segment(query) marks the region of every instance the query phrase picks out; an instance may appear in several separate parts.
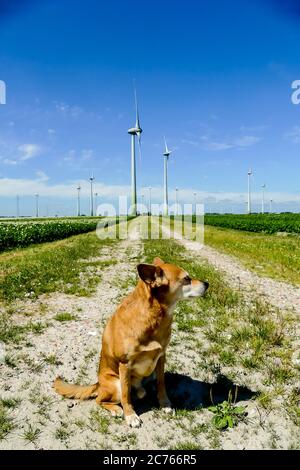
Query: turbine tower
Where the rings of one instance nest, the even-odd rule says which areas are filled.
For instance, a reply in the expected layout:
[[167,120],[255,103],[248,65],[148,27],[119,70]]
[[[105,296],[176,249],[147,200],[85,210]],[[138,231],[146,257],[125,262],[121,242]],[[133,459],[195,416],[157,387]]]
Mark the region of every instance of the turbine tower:
[[250,179],[252,174],[252,170],[251,167],[248,171],[248,201],[248,205],[247,210],[248,214],[251,214],[251,188]]
[[172,152],[168,149],[165,137],[164,138],[165,146],[165,150],[163,154],[164,158],[164,207],[163,212],[164,216],[168,216],[168,161],[169,157]]
[[90,183],[90,215],[92,216],[94,215],[93,204],[93,182],[95,179],[94,175],[92,174],[90,178],[89,177]]
[[134,88],[135,103],[136,115],[136,121],[135,126],[129,129],[128,132],[131,136],[131,216],[137,216],[137,201],[136,180],[136,168],[135,145],[135,136],[138,140],[140,156],[141,156],[141,138],[142,128],[140,127],[136,89]]
[[39,194],[37,193],[35,193],[36,207],[36,218],[40,217],[39,216]]
[[265,182],[262,186],[262,214],[264,214],[265,200],[265,191],[266,185]]
[[149,189],[149,210],[148,215],[151,216],[151,204],[152,206],[151,195],[152,188],[151,186],[147,189]]
[[77,215],[79,218],[81,210],[80,209],[80,195],[81,187],[82,186],[78,185],[77,190]]

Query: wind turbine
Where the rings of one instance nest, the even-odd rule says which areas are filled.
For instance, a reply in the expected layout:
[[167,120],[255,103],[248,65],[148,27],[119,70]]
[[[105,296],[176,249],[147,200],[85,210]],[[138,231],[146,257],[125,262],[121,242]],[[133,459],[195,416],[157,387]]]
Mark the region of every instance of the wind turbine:
[[77,216],[80,216],[80,195],[81,187],[82,186],[78,185],[77,190]]
[[197,197],[197,193],[195,192],[193,193],[194,199],[194,214],[196,217],[196,211]]
[[168,216],[168,161],[169,157],[172,152],[172,151],[169,150],[167,146],[166,138],[164,137],[165,146],[165,150],[163,154],[164,158],[164,216]]
[[149,189],[149,211],[148,215],[151,216],[151,204],[152,206],[151,195],[152,188],[151,186],[147,189]]
[[35,193],[36,205],[36,216],[38,219],[39,215],[39,194],[37,193]]
[[265,198],[265,191],[266,185],[265,182],[262,186],[262,214],[264,214]]
[[97,213],[98,199],[98,194],[99,193],[95,192],[95,214],[97,217]]
[[131,136],[131,215],[136,216],[137,214],[137,202],[136,181],[136,168],[135,145],[135,137],[137,137],[138,141],[140,157],[141,157],[141,138],[142,128],[140,127],[136,89],[134,88],[135,103],[136,113],[136,121],[135,126],[129,129],[128,132]]
[[89,177],[90,183],[90,215],[92,216],[94,215],[93,204],[93,182],[95,179],[94,175],[92,174],[90,178]]
[[252,174],[252,170],[251,168],[249,169],[247,175],[248,173],[248,205],[247,210],[248,214],[251,214],[251,190],[250,179]]
[[179,213],[178,208],[178,187],[175,188],[176,200],[176,216],[178,216],[178,211]]

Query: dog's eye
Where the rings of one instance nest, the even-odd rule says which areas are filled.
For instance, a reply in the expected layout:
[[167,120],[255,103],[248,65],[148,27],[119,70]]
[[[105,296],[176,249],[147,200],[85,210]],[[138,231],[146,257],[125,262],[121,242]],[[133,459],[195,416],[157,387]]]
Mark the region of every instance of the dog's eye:
[[185,284],[187,284],[191,283],[191,279],[188,275],[183,278],[185,279],[183,279]]

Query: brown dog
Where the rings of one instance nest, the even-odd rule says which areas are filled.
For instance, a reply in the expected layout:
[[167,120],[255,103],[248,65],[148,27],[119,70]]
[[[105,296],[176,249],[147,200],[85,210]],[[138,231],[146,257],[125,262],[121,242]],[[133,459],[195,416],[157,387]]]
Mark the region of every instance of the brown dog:
[[86,399],[92,397],[97,397],[95,401],[116,416],[125,416],[126,422],[133,427],[139,427],[142,421],[136,414],[132,405],[131,396],[131,387],[136,388],[138,398],[145,397],[145,391],[141,384],[143,378],[150,376],[155,370],[157,382],[159,404],[167,412],[171,412],[171,404],[166,392],[164,378],[165,355],[171,333],[172,313],[177,301],[184,298],[199,297],[205,294],[209,283],[197,280],[192,280],[184,270],[174,265],[165,263],[160,258],[155,258],[152,265],[146,264],[139,264],[137,268],[140,279],[134,291],[127,296],[118,308],[105,327],[102,340],[102,348],[98,373],[98,381],[95,385],[83,386],[69,384],[63,381],[58,377],[54,383],[55,390],[60,394],[69,398]]

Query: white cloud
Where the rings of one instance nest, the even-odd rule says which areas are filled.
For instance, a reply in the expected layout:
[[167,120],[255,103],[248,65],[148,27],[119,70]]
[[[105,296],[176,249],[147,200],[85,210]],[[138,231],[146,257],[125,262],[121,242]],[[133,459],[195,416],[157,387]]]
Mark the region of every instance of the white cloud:
[[66,116],[69,116],[73,118],[76,118],[83,113],[83,109],[80,107],[76,105],[70,105],[64,102],[57,102],[55,101],[54,103],[56,111]]
[[92,149],[83,149],[81,152],[81,157],[84,161],[85,160],[92,158],[93,154],[94,153]]
[[244,135],[236,138],[223,140],[217,140],[212,138],[211,135],[206,134],[200,137],[200,141],[183,139],[181,142],[195,147],[202,147],[207,150],[215,151],[219,151],[231,149],[239,149],[249,147],[259,142],[262,138],[257,136],[249,135]]
[[195,147],[199,147],[199,142],[194,140],[182,139],[181,142],[182,143],[190,145]]
[[22,154],[20,158],[21,161],[25,161],[35,157],[39,155],[41,152],[41,148],[39,145],[30,143],[28,144],[23,144],[18,146],[18,149],[21,154]]
[[[76,198],[76,189],[80,183],[82,197],[88,198],[90,193],[90,186],[88,180],[74,181],[69,181],[64,183],[50,184],[48,176],[44,172],[38,171],[36,179],[26,179],[0,178],[0,196],[5,197],[15,197],[16,193],[22,196],[31,196],[35,193],[39,193],[42,197],[69,198]],[[199,191],[194,188],[183,188],[179,190],[179,199],[181,203],[191,203],[194,199],[194,192],[196,192],[198,202],[212,203],[244,204],[247,199],[247,192],[207,191]],[[96,180],[94,183],[94,192],[97,192],[99,196],[99,203],[105,201],[114,199],[119,196],[130,196],[130,185],[107,185]],[[277,203],[293,203],[300,204],[300,194],[294,194],[282,192],[268,192],[268,198],[273,200]],[[162,201],[163,190],[162,187],[152,187],[152,194],[153,203],[157,203]],[[261,204],[261,192],[252,192],[252,200],[254,204]],[[174,202],[175,198],[175,190],[170,190],[169,195],[170,203]],[[148,196],[148,190],[144,187],[145,202]]]
[[42,171],[38,171],[36,172],[37,180],[43,182],[50,180],[49,179],[49,177]]
[[3,160],[3,163],[7,165],[17,165],[18,163],[18,161],[16,160],[6,158],[6,159]]
[[293,131],[287,132],[284,136],[284,137],[294,143],[299,144],[300,142],[300,126],[294,126],[292,130]]
[[205,143],[205,147],[207,150],[218,151],[232,149],[239,149],[249,147],[257,143],[261,140],[261,137],[254,136],[250,135],[243,135],[245,136],[238,137],[231,140],[231,139],[224,141],[216,141],[210,140],[209,136],[202,136],[202,139]]
[[51,135],[55,134],[56,132],[54,129],[50,128],[48,130],[48,134]]

